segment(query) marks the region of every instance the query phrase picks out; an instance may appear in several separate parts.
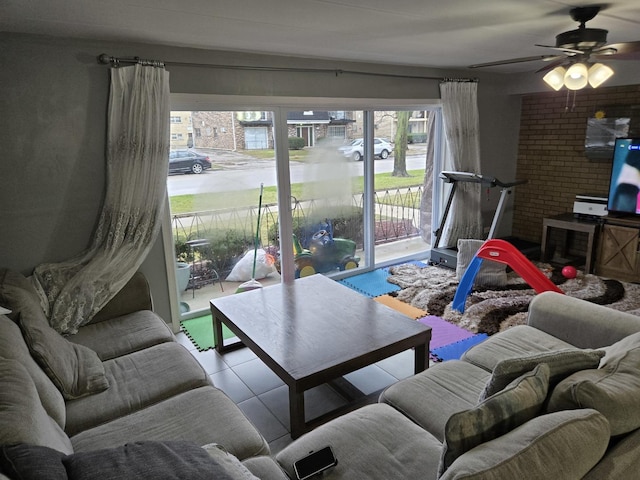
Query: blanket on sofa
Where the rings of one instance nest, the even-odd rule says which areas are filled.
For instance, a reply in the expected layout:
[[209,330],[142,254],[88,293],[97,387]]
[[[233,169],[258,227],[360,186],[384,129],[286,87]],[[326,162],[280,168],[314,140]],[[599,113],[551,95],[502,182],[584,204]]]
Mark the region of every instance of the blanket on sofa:
[[[431,315],[438,316],[473,333],[484,333],[491,335],[515,325],[526,323],[526,314],[530,301],[536,293],[516,272],[508,272],[507,286],[486,288],[474,286],[472,293],[467,298],[464,314],[453,310],[451,306],[458,284],[455,270],[437,266],[422,267],[413,263],[390,267],[387,281],[400,287],[399,291],[390,293],[398,299],[426,311]],[[640,285],[605,278],[579,271],[575,279],[567,279],[561,275],[560,271],[549,264],[537,263],[537,265],[565,294],[623,311],[640,315]]]

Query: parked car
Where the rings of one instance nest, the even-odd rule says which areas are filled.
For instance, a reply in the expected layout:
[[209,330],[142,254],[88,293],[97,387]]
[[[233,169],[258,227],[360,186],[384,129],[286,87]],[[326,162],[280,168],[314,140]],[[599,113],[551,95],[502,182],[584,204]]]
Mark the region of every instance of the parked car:
[[[364,156],[364,142],[363,138],[353,139],[349,144],[339,147],[338,151],[346,157],[352,158],[356,161],[361,161]],[[374,138],[374,156],[386,159],[393,150],[393,145],[384,139],[380,138]]]
[[175,150],[170,152],[169,157],[169,173],[190,173],[199,174],[212,166],[211,161],[208,156],[199,154],[190,150]]

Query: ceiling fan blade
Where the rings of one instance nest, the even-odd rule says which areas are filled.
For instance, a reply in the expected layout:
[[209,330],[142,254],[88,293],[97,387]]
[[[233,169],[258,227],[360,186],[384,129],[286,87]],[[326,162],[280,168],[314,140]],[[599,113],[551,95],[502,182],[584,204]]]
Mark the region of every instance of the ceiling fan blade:
[[584,54],[584,52],[580,50],[573,49],[562,47],[551,46],[549,45],[535,44],[535,46],[539,47],[548,48],[560,51],[568,55],[571,54]]
[[548,63],[544,66],[536,71],[535,73],[547,72],[548,71],[552,70],[558,66],[561,65],[567,61],[567,57],[556,57],[557,59]]
[[479,68],[496,66],[534,61],[550,61],[559,57],[556,55],[538,55],[536,56],[524,57],[506,60],[491,62],[484,63],[480,64],[471,65],[467,68]]
[[606,45],[592,52],[592,56],[602,60],[610,59],[613,60],[636,60],[640,59],[640,41],[636,41],[634,42],[626,42]]

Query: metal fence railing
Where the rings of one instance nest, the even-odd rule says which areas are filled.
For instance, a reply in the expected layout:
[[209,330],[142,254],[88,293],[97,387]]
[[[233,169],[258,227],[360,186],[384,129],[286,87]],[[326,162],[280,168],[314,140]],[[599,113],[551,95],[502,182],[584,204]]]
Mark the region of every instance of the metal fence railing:
[[[218,268],[224,271],[233,264],[229,258],[251,246],[255,240],[257,222],[258,206],[252,206],[177,214],[172,216],[172,227],[177,257],[181,256],[188,261],[194,261],[193,256],[187,259],[188,253],[187,242],[197,239],[208,239],[216,252],[208,252],[206,256],[210,258],[214,257]],[[417,236],[421,234],[420,213],[420,205],[423,192],[422,185],[403,189],[377,191],[374,198],[375,208],[375,241],[377,245]],[[352,196],[352,203],[330,219],[333,223],[335,236],[354,240],[360,248],[363,243],[363,212],[364,198],[363,194],[357,194]],[[330,207],[313,200],[300,201],[292,197],[291,204],[294,228],[299,236],[301,231],[311,231],[319,221],[323,221],[328,216],[326,212],[335,212],[336,208]],[[261,207],[260,230],[261,244],[267,248],[271,246],[277,249],[278,209],[277,204],[266,204]],[[304,237],[300,241],[305,246]]]

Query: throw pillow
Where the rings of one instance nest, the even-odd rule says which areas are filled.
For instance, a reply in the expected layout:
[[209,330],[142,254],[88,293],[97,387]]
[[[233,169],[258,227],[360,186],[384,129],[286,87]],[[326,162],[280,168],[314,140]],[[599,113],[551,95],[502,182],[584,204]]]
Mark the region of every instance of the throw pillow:
[[547,410],[553,412],[567,409],[584,408],[592,408],[599,411],[606,417],[610,424],[612,436],[624,434],[634,430],[640,428],[640,374],[640,332],[628,336],[620,341],[606,348],[606,354],[601,361],[598,369],[585,370],[577,372],[563,380],[556,386],[550,396]]
[[1,473],[12,479],[29,480],[67,480],[68,478],[66,470],[63,465],[62,460],[65,455],[57,450],[42,446],[26,444],[18,444],[14,445],[8,445],[0,447],[0,473]]
[[511,382],[526,372],[531,371],[537,364],[546,363],[550,369],[550,377],[549,382],[551,390],[562,379],[580,370],[597,368],[606,351],[598,350],[565,349],[503,360],[497,363],[479,399],[481,401],[502,390]]
[[445,426],[445,439],[438,472],[439,478],[453,462],[464,453],[481,444],[499,437],[521,425],[538,415],[547,396],[549,381],[549,367],[545,364],[539,364],[534,370],[523,375],[517,379],[500,392],[487,399],[475,407],[471,409],[453,414],[448,420]]
[[[483,260],[482,264],[474,281],[474,285],[493,286],[497,287],[505,286],[507,282],[506,266],[507,265],[489,260]],[[460,280],[477,252],[484,242],[483,240],[467,239],[459,239],[457,243],[458,253],[457,252],[456,275],[459,281]]]
[[0,304],[12,312],[5,314],[15,322],[19,315],[24,312],[26,316],[41,311],[44,313],[39,296],[27,278],[20,273],[9,269],[4,268],[0,270]]
[[70,479],[95,480],[136,480],[142,478],[152,478],[156,480],[185,479],[196,480],[221,479],[236,480],[255,479],[244,466],[228,468],[215,460],[209,453],[193,442],[179,441],[157,442],[148,441],[132,443],[117,448],[77,453],[63,459]]
[[[241,462],[231,455],[220,449],[205,450],[193,442],[183,441],[147,441],[127,444],[114,448],[74,453],[66,456],[52,449],[25,444],[2,447],[0,451],[0,466],[8,477],[28,480],[45,478],[55,480],[134,480],[143,479],[166,480],[182,479],[199,480],[257,480]],[[46,471],[45,475],[37,474]]]
[[0,302],[12,310],[11,319],[19,323],[23,336],[32,356],[63,395],[65,399],[73,399],[102,391],[109,387],[102,362],[94,351],[84,346],[69,342],[50,326],[40,303],[40,297],[26,277],[19,273],[8,269],[0,269]]
[[71,343],[49,326],[43,313],[41,316],[20,316],[19,323],[25,341],[33,357],[60,391],[65,399],[74,399],[103,391],[109,387],[109,383],[106,377],[103,363],[94,351],[82,345]]

